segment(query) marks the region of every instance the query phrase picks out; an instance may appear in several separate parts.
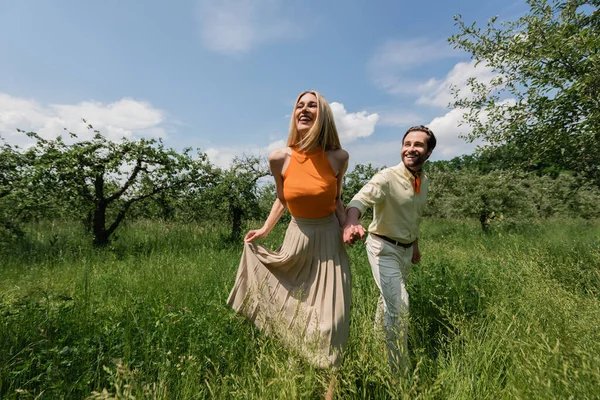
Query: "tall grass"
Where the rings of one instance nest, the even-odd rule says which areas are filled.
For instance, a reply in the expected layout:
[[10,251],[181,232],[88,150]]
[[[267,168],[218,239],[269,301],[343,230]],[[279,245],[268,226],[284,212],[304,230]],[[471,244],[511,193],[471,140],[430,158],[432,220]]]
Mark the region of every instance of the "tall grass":
[[[76,225],[41,223],[30,227],[26,240],[0,248],[0,398],[256,398],[321,398],[329,383],[329,372],[315,369],[231,311],[225,304],[241,254],[241,245],[226,243],[227,226],[138,222],[125,226],[112,246],[98,251]],[[600,391],[600,224],[581,221],[556,221],[482,233],[474,221],[427,221],[423,227],[421,245],[424,260],[413,269],[408,281],[411,306],[410,343],[413,368],[405,378],[390,375],[381,336],[373,322],[378,295],[362,245],[349,249],[353,276],[353,294],[351,334],[344,363],[336,375],[338,398],[597,398]],[[268,246],[279,247],[285,227],[280,225],[264,242]]]

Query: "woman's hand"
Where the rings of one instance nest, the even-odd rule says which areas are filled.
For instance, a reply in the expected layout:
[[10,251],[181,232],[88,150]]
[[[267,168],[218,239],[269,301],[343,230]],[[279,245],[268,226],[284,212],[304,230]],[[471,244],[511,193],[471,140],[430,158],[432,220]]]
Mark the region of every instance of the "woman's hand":
[[246,242],[251,242],[256,239],[260,239],[265,237],[269,234],[268,233],[264,228],[261,228],[256,230],[250,230],[246,235],[243,240]]

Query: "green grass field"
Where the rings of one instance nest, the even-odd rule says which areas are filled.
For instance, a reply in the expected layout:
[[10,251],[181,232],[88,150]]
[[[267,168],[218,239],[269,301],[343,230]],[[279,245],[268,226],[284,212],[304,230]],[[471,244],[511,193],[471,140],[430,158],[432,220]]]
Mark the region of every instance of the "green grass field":
[[[330,380],[327,371],[314,369],[233,313],[225,304],[241,254],[241,246],[224,243],[225,226],[139,222],[123,227],[112,247],[95,251],[77,224],[39,224],[28,228],[28,240],[0,247],[0,398],[103,398],[173,399],[204,398],[322,398]],[[408,377],[399,380],[389,375],[383,343],[373,325],[377,294],[362,244],[350,249],[353,277],[353,299],[351,335],[344,363],[337,375],[337,398],[513,399],[562,398],[584,399],[600,397],[600,222],[555,221],[517,226],[483,235],[476,222],[427,220],[421,230],[423,259],[408,279],[411,305],[410,342],[413,368]],[[279,246],[285,227],[280,225],[264,242],[271,247]]]

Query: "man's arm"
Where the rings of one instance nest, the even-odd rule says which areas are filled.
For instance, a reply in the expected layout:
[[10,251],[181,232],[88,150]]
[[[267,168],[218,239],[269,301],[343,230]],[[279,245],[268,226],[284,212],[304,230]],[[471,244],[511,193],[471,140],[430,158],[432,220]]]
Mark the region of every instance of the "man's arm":
[[361,214],[368,208],[385,200],[385,189],[387,186],[387,179],[380,173],[376,173],[367,184],[365,184],[349,203],[346,210],[346,222],[344,226],[343,238],[345,243],[352,247],[356,240],[362,240],[365,234],[365,230],[362,226],[359,221]]
[[418,237],[413,243],[413,249],[412,262],[413,264],[417,264],[419,263],[421,259],[421,255],[418,244]]
[[346,212],[346,222],[344,228],[343,235],[343,239],[345,243],[352,247],[356,240],[362,240],[365,234],[365,231],[361,224],[359,220],[360,216],[360,210],[355,207],[350,207]]

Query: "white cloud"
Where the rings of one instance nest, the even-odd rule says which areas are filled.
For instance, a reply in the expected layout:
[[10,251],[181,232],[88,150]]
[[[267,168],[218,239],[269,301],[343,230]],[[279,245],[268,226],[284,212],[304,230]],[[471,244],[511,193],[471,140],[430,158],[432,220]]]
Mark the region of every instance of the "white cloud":
[[221,147],[217,148],[209,148],[205,150],[205,152],[212,163],[220,167],[224,168],[228,167],[236,156],[240,155],[241,152],[243,152],[243,148],[225,147]]
[[230,166],[235,157],[241,157],[245,155],[249,156],[266,157],[273,151],[280,148],[285,147],[285,140],[277,140],[263,147],[257,146],[233,146],[213,147],[209,148],[205,151],[211,162],[220,167],[225,168]]
[[232,55],[245,53],[260,44],[266,42],[286,40],[297,37],[304,30],[290,18],[286,18],[282,9],[284,4],[283,0],[198,0],[198,16],[200,23],[200,31],[203,44],[210,50],[226,54]]
[[491,68],[483,64],[475,65],[475,60],[468,62],[461,62],[456,64],[443,80],[437,80],[433,78],[419,86],[417,92],[422,94],[415,102],[420,105],[431,105],[441,107],[447,107],[449,103],[453,101],[453,96],[451,91],[451,87],[455,87],[462,92],[461,96],[470,96],[471,94],[467,86],[467,81],[471,78],[475,78],[478,82],[489,84],[491,80],[498,77],[498,74],[494,72]]
[[89,139],[93,134],[82,120],[84,118],[110,140],[118,140],[124,137],[128,138],[137,137],[166,137],[164,129],[161,125],[165,120],[165,112],[155,108],[149,103],[126,98],[107,104],[91,101],[71,105],[59,104],[43,105],[34,100],[14,97],[0,93],[0,133],[10,144],[25,146],[32,141],[23,134],[17,133],[17,129],[36,132],[44,138],[51,139],[65,134],[64,128],[78,135],[79,139]]
[[417,38],[403,41],[399,40],[392,40],[385,43],[377,49],[370,61],[368,67],[369,71],[374,82],[383,89],[392,94],[406,94],[413,93],[419,89],[419,84],[410,79],[406,72],[419,66],[428,64],[435,61],[460,55],[460,52],[452,49],[449,44],[444,41],[433,41],[422,38]]
[[464,110],[460,109],[453,109],[442,116],[434,118],[427,126],[434,132],[437,140],[437,144],[431,159],[450,159],[465,154],[471,154],[477,146],[483,144],[479,140],[469,143],[459,136],[469,133],[472,129],[467,125],[459,126]]
[[[437,146],[435,150],[435,159],[448,159],[465,154],[470,154],[474,152],[476,148],[488,144],[485,140],[478,138],[469,143],[464,137],[468,136],[472,131],[472,127],[463,121],[463,116],[465,109],[454,108],[443,115],[432,119],[427,126],[435,133],[437,140]],[[515,100],[511,98],[500,101],[498,104],[501,105],[511,106],[515,104]],[[488,115],[484,112],[480,112],[479,117],[480,123],[484,124],[488,123]]]
[[361,111],[353,113],[348,113],[342,103],[332,102],[330,105],[342,144],[349,143],[354,141],[359,138],[367,137],[373,134],[376,125],[379,119],[379,115],[375,113],[370,114],[365,111]]
[[271,143],[266,147],[267,152],[269,152],[269,153],[273,151],[281,148],[286,147],[287,141],[282,139],[283,140],[278,140]]

